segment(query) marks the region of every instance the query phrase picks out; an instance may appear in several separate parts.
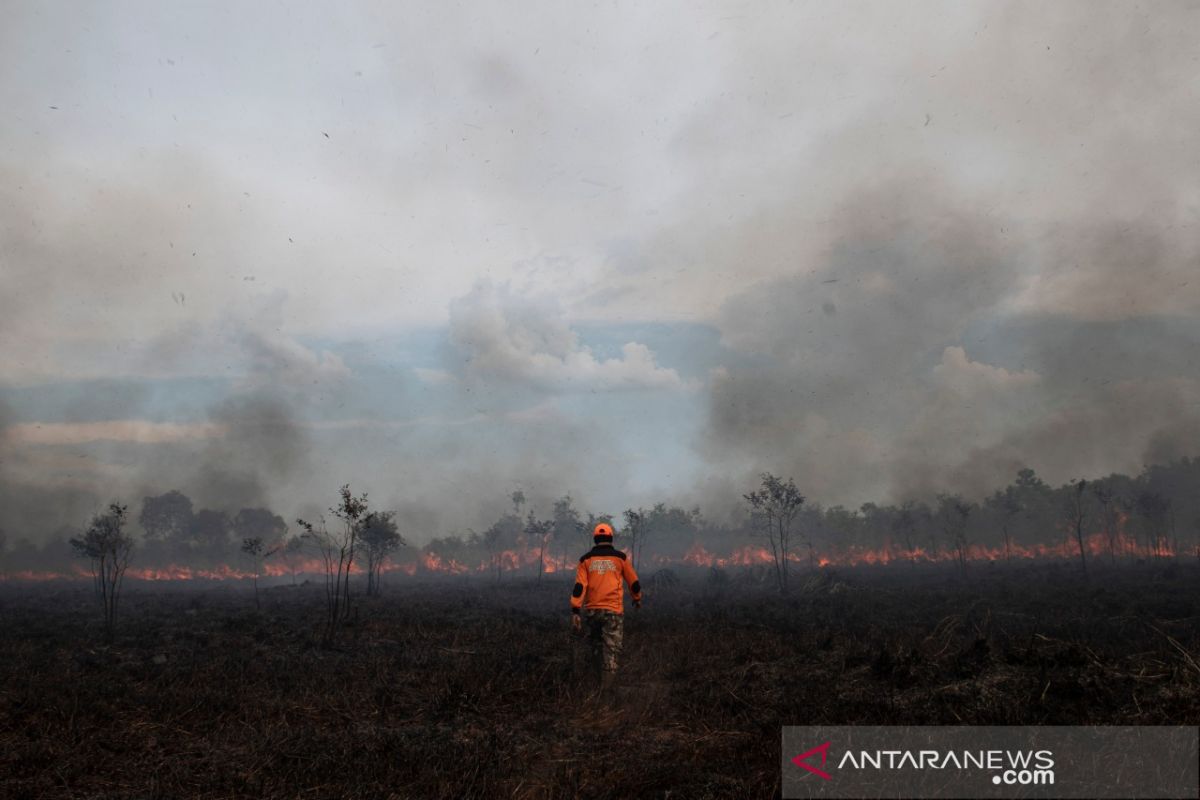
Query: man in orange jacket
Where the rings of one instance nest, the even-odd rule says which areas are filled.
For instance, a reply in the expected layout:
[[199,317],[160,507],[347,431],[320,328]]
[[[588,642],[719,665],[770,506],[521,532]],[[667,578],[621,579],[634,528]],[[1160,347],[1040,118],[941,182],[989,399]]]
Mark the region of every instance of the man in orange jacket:
[[580,558],[571,598],[571,608],[574,631],[579,632],[582,628],[581,611],[586,613],[591,647],[593,668],[600,672],[602,690],[609,688],[614,680],[622,644],[623,622],[623,582],[629,585],[635,609],[640,609],[642,596],[640,582],[625,554],[613,547],[613,528],[607,522],[595,525],[593,536],[595,546]]

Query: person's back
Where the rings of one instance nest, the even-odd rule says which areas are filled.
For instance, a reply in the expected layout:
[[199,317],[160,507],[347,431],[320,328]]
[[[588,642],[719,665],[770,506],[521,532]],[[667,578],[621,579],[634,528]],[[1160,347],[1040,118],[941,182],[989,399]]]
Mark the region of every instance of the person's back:
[[606,523],[599,523],[594,530],[594,547],[580,558],[571,598],[574,629],[581,630],[584,617],[587,622],[592,654],[592,668],[600,673],[602,689],[608,688],[615,678],[623,636],[623,605],[624,585],[628,584],[636,608],[640,608],[642,594],[639,580],[625,554],[613,547],[613,528]]

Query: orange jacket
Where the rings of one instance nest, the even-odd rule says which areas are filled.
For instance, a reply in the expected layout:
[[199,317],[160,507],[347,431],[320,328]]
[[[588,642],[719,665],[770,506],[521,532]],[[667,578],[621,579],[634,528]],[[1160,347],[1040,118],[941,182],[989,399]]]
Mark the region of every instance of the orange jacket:
[[571,598],[572,613],[579,614],[582,608],[608,610],[619,614],[623,613],[623,581],[628,584],[634,601],[641,602],[641,587],[637,576],[624,553],[613,548],[611,544],[599,544],[580,558]]

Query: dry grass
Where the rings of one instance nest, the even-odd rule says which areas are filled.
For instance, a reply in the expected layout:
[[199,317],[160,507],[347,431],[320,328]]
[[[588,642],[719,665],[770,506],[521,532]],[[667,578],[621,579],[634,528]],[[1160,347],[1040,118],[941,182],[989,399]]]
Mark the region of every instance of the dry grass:
[[383,598],[359,604],[359,616],[336,651],[317,646],[322,599],[312,587],[269,589],[258,614],[241,588],[130,587],[116,641],[104,643],[85,587],[3,588],[0,626],[0,795],[7,797],[600,797],[765,797],[777,793],[781,724],[924,723],[1029,724],[1109,723],[1200,724],[1200,571],[1188,569],[1129,568],[1081,582],[1067,566],[1014,569],[977,567],[965,583],[948,570],[849,571],[808,579],[791,598],[779,598],[735,581],[717,587],[698,580],[658,590],[641,613],[628,615],[623,683],[615,698],[589,699],[566,619],[567,586],[523,581],[391,585]]

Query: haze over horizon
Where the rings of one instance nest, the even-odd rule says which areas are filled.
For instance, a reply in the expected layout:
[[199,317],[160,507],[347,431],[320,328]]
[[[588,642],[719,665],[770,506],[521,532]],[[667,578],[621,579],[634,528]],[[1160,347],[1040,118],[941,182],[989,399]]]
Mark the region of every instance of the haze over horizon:
[[884,502],[954,490],[978,497],[1027,465],[1055,484],[1200,453],[1200,40],[1197,2],[1097,6],[1085,2],[753,5],[745,3],[506,7],[360,3],[299,7],[9,2],[0,35],[0,347],[0,530],[37,537],[80,523],[114,497],[131,503],[176,487],[212,509],[265,504],[290,518],[327,507],[345,482],[405,516],[421,539],[481,524],[522,487],[538,511],[566,492],[597,513],[666,500],[724,514],[764,469],[790,477],[820,504]]

